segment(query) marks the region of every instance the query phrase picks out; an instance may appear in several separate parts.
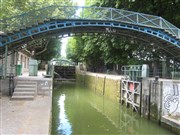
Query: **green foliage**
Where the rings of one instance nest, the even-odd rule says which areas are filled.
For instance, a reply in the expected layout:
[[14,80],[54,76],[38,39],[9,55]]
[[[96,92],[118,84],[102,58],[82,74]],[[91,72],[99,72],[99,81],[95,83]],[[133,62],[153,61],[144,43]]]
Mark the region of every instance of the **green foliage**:
[[84,43],[83,39],[79,37],[74,37],[76,38],[70,38],[68,41],[67,47],[66,50],[67,58],[71,60],[72,61],[76,62],[76,63],[80,61],[83,61],[83,53]]
[[[21,14],[27,12],[35,10],[54,4],[58,4],[67,6],[69,5],[73,5],[72,0],[67,1],[61,0],[1,0],[0,7],[1,7],[0,18],[1,19],[7,18]],[[60,50],[61,44],[59,40],[57,39],[50,39],[48,44],[47,46],[47,50],[40,55],[36,55],[35,58],[38,59],[45,60],[49,60],[60,55]],[[25,22],[26,26],[30,25],[30,26],[32,25],[33,17],[40,14],[40,16],[47,15],[48,17],[49,12],[52,13],[49,10],[42,13],[40,11],[32,12],[34,13],[27,18],[22,18],[24,19],[20,20],[21,19],[15,20],[17,24],[22,24],[23,26]],[[42,48],[38,48],[34,49],[35,52],[39,52],[44,49]],[[14,29],[13,28],[13,27],[8,28],[8,30]],[[54,11],[53,14],[55,14],[58,12]],[[12,22],[6,22],[7,24]],[[48,38],[47,36],[46,38]]]
[[[39,60],[49,61],[50,60],[53,58],[58,58],[60,55],[61,44],[62,44],[59,39],[49,39],[49,41],[47,45],[47,50],[39,55],[35,56],[36,59]],[[38,49],[38,48],[34,51],[37,52],[38,52],[42,50],[42,48]]]
[[73,5],[72,0],[65,1],[63,0],[1,0],[1,6],[0,4],[1,8],[0,17],[1,19],[10,17],[21,14],[25,12],[29,12],[29,11],[38,9],[44,7],[54,4],[59,4],[63,6],[64,5]]
[[[89,68],[100,68],[105,65],[112,64],[118,64],[122,65],[131,64],[136,64],[147,63],[156,59],[157,60],[161,58],[166,57],[166,54],[161,53],[158,49],[154,48],[153,50],[151,46],[146,46],[141,42],[139,42],[133,39],[121,37],[105,36],[100,35],[96,34],[93,36],[87,36],[71,38],[68,43],[67,50],[67,57],[73,61],[76,62],[82,61],[86,62]],[[134,11],[151,14],[161,16],[169,21],[178,27],[180,27],[180,15],[179,17],[180,9],[180,0],[86,0],[86,5],[89,6],[91,5],[96,6],[110,7],[128,10]],[[3,0],[1,2],[1,6],[0,19],[7,18],[19,14],[44,7],[53,4],[72,5],[72,0],[67,1],[59,0]],[[37,57],[37,59],[41,59],[48,60],[53,57],[57,57],[59,53],[59,49],[60,45],[59,41],[53,40],[49,43],[47,52]],[[84,11],[84,16],[87,16],[93,14],[87,11]],[[76,11],[72,10],[73,11],[69,11],[70,15]],[[42,13],[48,15],[49,11]],[[52,13],[56,15],[56,11]],[[39,11],[37,14],[41,14]]]
[[136,0],[138,1],[135,1],[133,5],[131,6],[131,10],[137,11],[139,12],[148,13],[154,15],[160,16],[166,19],[178,27],[180,27],[180,17],[179,15],[180,11],[179,6],[180,8],[180,1],[178,0],[144,0],[140,2],[140,0]]
[[86,0],[85,3],[86,6],[98,6],[99,4],[97,0]]
[[[148,46],[141,42],[130,38],[119,37],[109,36],[104,36],[97,34],[93,36],[84,36],[81,38],[76,38],[70,39],[74,41],[69,42],[68,48],[67,52],[68,54],[68,58],[73,59],[74,58],[76,62],[84,60],[88,67],[99,67],[99,64],[102,68],[104,65],[115,64],[124,65],[131,64],[133,65],[138,64],[149,63],[155,60],[157,61],[164,57],[168,57],[164,53],[153,47],[148,45]],[[180,25],[180,17],[179,19],[180,8],[177,7],[180,6],[180,1],[178,0],[121,0],[86,0],[86,5],[89,6],[91,5],[96,6],[111,7],[128,10],[151,14],[161,16],[174,24],[179,27]],[[92,15],[87,10],[83,13],[86,17],[88,14]],[[82,46],[84,47],[84,51],[82,47],[81,49],[79,46]],[[83,45],[81,43],[83,40]]]
[[166,19],[178,27],[180,27],[180,15],[179,17],[180,9],[180,0],[113,0],[115,1],[107,0],[97,0],[101,6],[111,7],[115,7],[116,8],[128,10],[145,13],[149,14],[154,15],[160,16]]

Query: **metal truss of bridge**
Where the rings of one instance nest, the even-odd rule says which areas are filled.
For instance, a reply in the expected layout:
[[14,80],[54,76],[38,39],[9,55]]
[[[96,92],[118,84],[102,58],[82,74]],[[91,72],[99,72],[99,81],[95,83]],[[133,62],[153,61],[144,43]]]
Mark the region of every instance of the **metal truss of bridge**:
[[2,32],[0,34],[0,48],[1,52],[0,55],[3,55],[5,51],[5,46],[7,46],[9,51],[13,50],[18,47],[31,41],[39,38],[51,36],[62,36],[68,34],[68,35],[80,33],[97,33],[115,35],[127,37],[130,39],[136,39],[148,44],[154,45],[158,48],[165,50],[169,54],[174,57],[180,56],[180,29],[175,26],[161,17],[145,14],[112,8],[98,7],[91,7],[69,6],[65,6],[54,5],[46,7],[6,19],[0,20],[0,27]]

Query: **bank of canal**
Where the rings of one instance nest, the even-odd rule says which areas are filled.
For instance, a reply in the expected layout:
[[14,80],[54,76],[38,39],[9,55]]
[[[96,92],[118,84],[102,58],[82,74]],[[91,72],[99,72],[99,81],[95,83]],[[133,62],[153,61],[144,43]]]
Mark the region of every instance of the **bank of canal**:
[[176,135],[169,131],[146,119],[139,117],[138,113],[132,112],[132,110],[120,105],[119,103],[112,102],[112,101],[88,89],[78,85],[75,83],[62,83],[54,87],[53,94],[52,122],[52,135],[82,135],[93,134],[100,135],[113,134],[124,135],[128,134],[135,135]]

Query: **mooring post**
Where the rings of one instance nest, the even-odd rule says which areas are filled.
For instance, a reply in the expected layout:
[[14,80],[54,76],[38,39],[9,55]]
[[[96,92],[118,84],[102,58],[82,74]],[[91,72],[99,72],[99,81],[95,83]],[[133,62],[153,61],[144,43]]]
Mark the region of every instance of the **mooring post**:
[[139,113],[141,117],[141,112],[142,108],[141,110],[142,106],[142,79],[144,78],[140,77],[140,83],[141,81],[140,86],[141,84],[140,89],[140,104]]
[[105,88],[106,80],[106,76],[104,76],[103,87],[103,96],[105,93]]
[[13,96],[12,95],[14,91],[14,74],[12,73],[10,73],[9,78],[9,96]]
[[96,77],[95,81],[96,79],[95,86],[95,93],[97,89],[98,76],[96,73]]
[[162,102],[163,92],[163,82],[161,80],[160,85],[160,102],[159,115],[158,114],[159,118],[158,116],[159,120],[158,118],[159,122],[159,125],[161,125],[161,121],[162,113],[162,104],[163,100]]
[[149,87],[149,95],[148,108],[148,120],[150,120],[150,112],[151,110],[150,111],[151,101],[151,87],[152,89],[151,85],[152,87],[151,83],[152,85],[152,80],[150,80]]
[[122,78],[120,81],[120,93],[119,91],[120,97],[120,101],[118,101],[122,104],[121,105],[123,104],[122,99]]
[[[158,113],[159,109],[158,106],[159,108],[159,104],[158,100],[159,102],[158,98],[159,99],[158,95],[159,94],[158,88],[159,82],[158,83],[159,77],[160,76],[155,76],[155,79],[153,83],[154,83],[154,94],[152,94],[156,97],[155,98],[154,102],[156,106],[153,107],[155,108],[157,112],[156,111],[157,115],[156,119],[159,121],[159,111]],[[157,95],[157,91],[158,93]]]

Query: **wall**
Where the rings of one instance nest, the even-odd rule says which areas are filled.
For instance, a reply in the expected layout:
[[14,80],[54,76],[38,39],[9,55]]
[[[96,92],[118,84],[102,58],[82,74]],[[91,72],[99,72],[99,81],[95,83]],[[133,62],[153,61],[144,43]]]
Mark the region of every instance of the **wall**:
[[1,91],[4,95],[4,92],[7,93],[9,92],[9,79],[0,79],[0,93]]
[[[180,80],[157,79],[153,78],[143,78],[142,81],[142,86],[141,109],[141,115],[146,118],[156,122],[167,128],[168,128],[176,133],[180,134]],[[115,101],[120,101],[120,90],[121,86],[120,81],[125,77],[121,76],[117,76],[105,74],[99,74],[86,72],[82,72],[78,71],[76,78],[77,81],[82,83],[87,87],[99,94],[104,95],[109,98]]]
[[[22,66],[22,73],[24,72],[28,72],[29,66],[29,61],[30,57],[29,57],[25,54],[21,52],[15,52],[15,53],[8,56],[7,59],[7,75],[8,77],[10,73],[16,74],[16,66],[17,64],[21,64]],[[0,60],[0,68],[3,64],[4,67],[5,62],[5,58],[1,59]],[[1,72],[0,74],[1,76]]]
[[[40,95],[50,95],[51,93],[51,92],[53,85],[52,86],[53,82],[52,78],[28,78],[30,79],[21,77],[15,77],[14,80],[14,86],[16,86],[18,80],[29,81],[33,81],[37,82],[37,93],[35,94]],[[0,94],[9,96],[9,79],[0,79]]]
[[[180,116],[180,81],[176,80],[172,80],[164,79],[155,80],[155,78],[143,78],[142,83],[142,114],[156,121],[160,120],[161,115],[162,116]],[[119,76],[104,74],[100,74],[85,72],[78,72],[77,76],[76,78],[78,82],[84,83],[84,85],[98,93],[106,96],[117,101],[119,101],[120,97],[120,82],[123,77],[124,76]],[[160,112],[161,114],[158,113]]]
[[162,100],[163,100],[162,105],[162,115],[176,115],[180,114],[180,83],[171,81],[170,81],[163,82],[163,86],[162,84],[163,89],[163,93]]
[[173,131],[179,134],[180,134],[180,80],[179,82],[175,81],[164,81],[162,87],[163,90],[162,95],[162,116],[161,120],[163,125],[164,125],[168,128],[169,128]]
[[29,81],[37,82],[37,95],[50,95],[51,93],[51,92],[53,85],[52,86],[53,82],[52,78],[40,78],[36,77],[38,78],[32,77],[15,77],[15,87],[16,85],[18,80]]
[[21,64],[22,66],[22,74],[24,72],[28,72],[29,68],[29,61],[30,57],[29,57],[25,54],[21,52],[18,52],[18,55],[17,64]]
[[79,82],[83,83],[86,87],[94,91],[99,94],[103,95],[111,99],[119,102],[120,98],[120,81],[122,77],[123,76],[118,76],[105,74],[101,74],[86,72],[78,72],[77,77],[76,75],[76,80]]
[[[180,103],[179,105],[180,99],[180,81],[176,80],[161,79],[157,80],[153,79],[144,79],[142,83],[143,101],[143,103],[144,107],[148,105],[148,100],[152,103],[150,104],[155,104],[157,105],[157,109],[162,111],[162,115],[176,115],[180,113],[180,110],[177,108],[180,108]],[[148,110],[147,107],[146,110]]]
[[142,86],[142,93],[143,91],[142,98],[142,115],[148,118],[149,119],[154,121],[158,123],[175,132],[176,133],[180,134],[180,81],[178,80],[159,79],[157,80],[150,78],[146,79],[143,79]]
[[[7,77],[9,74],[10,73],[14,73],[15,75],[15,64],[17,63],[15,63],[17,55],[16,54],[16,53],[12,54],[7,57],[7,69],[6,67],[7,73]],[[2,68],[2,72],[4,69],[4,65],[5,67],[4,63],[5,65],[5,58],[1,59],[0,60],[0,66],[3,66]],[[0,73],[0,75],[4,75],[2,74]]]

